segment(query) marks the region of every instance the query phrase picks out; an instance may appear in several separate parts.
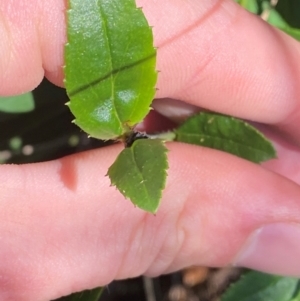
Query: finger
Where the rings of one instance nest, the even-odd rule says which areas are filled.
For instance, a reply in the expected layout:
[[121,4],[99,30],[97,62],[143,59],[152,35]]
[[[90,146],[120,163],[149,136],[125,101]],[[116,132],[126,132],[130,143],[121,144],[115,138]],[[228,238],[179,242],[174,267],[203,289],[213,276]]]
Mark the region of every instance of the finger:
[[[136,4],[142,7],[150,24],[154,26],[155,44],[158,48],[158,62],[157,67],[160,71],[157,97],[171,97],[189,102],[195,105],[252,120],[271,123],[276,123],[286,120],[288,116],[297,112],[299,89],[296,80],[299,74],[298,56],[300,52],[298,43],[245,11],[231,0],[197,1],[186,1],[184,6],[179,0],[162,2],[138,0]],[[44,68],[47,76],[53,81],[62,84],[63,48],[65,37],[64,1],[52,0],[42,5],[36,0],[20,5],[18,0],[10,0],[10,6],[5,1],[0,7],[2,23],[0,34],[5,46],[0,61],[0,70],[5,71],[0,89],[2,94],[15,93],[33,88],[41,80]],[[20,82],[13,80],[20,77]]]
[[300,51],[299,43],[265,23],[257,17],[245,11],[233,1],[187,1],[184,6],[180,5],[180,1],[172,1],[171,9],[165,9],[162,3],[145,2],[141,0],[141,5],[151,24],[155,25],[153,29],[158,47],[158,61],[159,77],[157,97],[163,98],[167,97],[181,100],[197,106],[254,121],[272,124],[276,124],[281,131],[299,144],[299,102],[300,89],[298,82],[300,67],[299,59]]
[[[108,178],[104,176],[121,147],[115,146],[76,155],[63,159],[46,163],[18,166],[2,166],[0,170],[1,196],[0,209],[0,274],[0,300],[49,300],[71,292],[106,284],[113,280],[137,276],[144,273],[153,276],[176,270],[189,265],[223,266],[233,262],[269,272],[296,275],[300,275],[299,254],[300,250],[298,226],[293,231],[293,249],[287,247],[279,257],[270,250],[264,250],[264,257],[256,260],[246,252],[239,254],[247,239],[255,236],[255,231],[267,225],[298,225],[300,214],[300,190],[298,186],[258,166],[224,153],[184,144],[168,144],[170,169],[161,207],[156,216],[143,212],[124,199],[114,187],[110,187]],[[290,242],[292,238],[278,230],[278,240]],[[273,248],[276,240],[271,244],[268,238],[268,242]]]
[[153,29],[159,51],[158,56],[158,69],[162,71],[159,75],[158,91],[158,97],[169,97],[186,101],[195,105],[257,121],[275,123],[283,120],[292,113],[298,101],[299,88],[296,81],[299,76],[299,60],[300,48],[297,42],[246,11],[232,1],[216,1],[187,1],[184,6],[180,5],[180,1],[172,1],[172,6],[168,2],[169,10],[167,11],[162,3],[154,5],[151,1],[139,1],[150,22],[154,25]]
[[63,58],[63,47],[65,40],[65,1],[59,0],[40,1],[36,0],[29,1],[9,0],[7,1],[0,1],[0,39],[1,43],[0,52],[0,95],[20,94],[34,89],[41,81],[45,73],[50,80],[56,84],[62,85],[63,73],[62,74]]
[[267,126],[261,126],[261,125],[257,128],[260,130],[267,136],[267,138],[271,140],[276,150],[277,158],[273,160],[265,162],[263,165],[264,167],[276,172],[300,185],[300,171],[299,166],[294,162],[299,162],[300,158],[300,147],[296,146],[288,141],[284,135],[279,135],[277,131]]

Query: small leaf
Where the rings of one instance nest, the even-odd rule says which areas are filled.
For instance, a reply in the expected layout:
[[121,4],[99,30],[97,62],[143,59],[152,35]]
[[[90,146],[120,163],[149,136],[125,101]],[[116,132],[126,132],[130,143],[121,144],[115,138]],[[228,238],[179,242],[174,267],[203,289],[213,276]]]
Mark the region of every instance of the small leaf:
[[127,132],[136,124],[142,120],[147,114],[155,93],[155,87],[157,76],[155,69],[156,59],[156,51],[153,45],[153,38],[152,31],[141,9],[137,8],[134,0],[68,0],[69,8],[67,15],[67,32],[68,42],[65,47],[65,85],[69,96],[71,100],[69,106],[76,118],[75,123],[91,136],[100,139],[115,139]]
[[34,99],[32,94],[31,92],[25,94],[7,97],[0,97],[0,111],[7,113],[26,113],[31,111],[34,110],[35,106]]
[[256,163],[268,160],[276,156],[275,150],[270,142],[256,129],[244,121],[228,116],[205,112],[202,112],[193,116],[183,123],[179,128],[175,130],[176,137],[175,141],[179,141],[192,144],[209,147],[227,152]]
[[91,290],[87,290],[69,295],[70,296],[63,297],[55,301],[98,301],[103,291],[103,287],[99,287]]
[[141,139],[134,142],[132,146],[123,150],[108,171],[108,175],[112,183],[125,197],[130,199],[136,206],[144,210],[155,214],[159,206],[163,188],[164,190],[167,175],[166,171],[168,167],[167,158],[166,154],[167,150],[162,140],[156,139]]
[[294,294],[296,290],[299,280],[294,278],[284,277],[267,274],[262,273],[254,271],[250,271],[245,274],[225,292],[220,301],[290,301]]

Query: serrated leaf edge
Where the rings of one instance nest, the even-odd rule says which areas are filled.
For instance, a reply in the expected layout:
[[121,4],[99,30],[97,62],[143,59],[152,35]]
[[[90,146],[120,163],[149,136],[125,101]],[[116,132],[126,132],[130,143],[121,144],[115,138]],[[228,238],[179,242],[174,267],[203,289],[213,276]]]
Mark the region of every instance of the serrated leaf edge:
[[[137,205],[133,203],[129,196],[127,196],[125,191],[124,190],[120,190],[116,185],[116,182],[112,180],[107,172],[105,176],[108,176],[110,180],[110,187],[115,187],[117,191],[118,191],[123,195],[125,199],[131,201],[131,202],[134,206],[139,208],[150,213],[156,214],[160,206],[160,202],[162,197],[163,191],[165,188],[167,180],[168,174],[167,170],[168,172],[169,167],[167,154],[169,151],[167,147],[165,145],[165,141],[164,141],[160,139],[157,139],[161,141],[163,146],[164,146],[164,153],[166,165],[164,169],[163,168],[164,176],[164,181],[162,184],[162,186],[159,193],[159,198],[160,200],[155,211],[150,211]],[[109,168],[115,163],[118,157],[121,153],[121,152],[125,150],[126,149],[123,149],[114,161]],[[133,144],[130,148],[131,148],[135,145]],[[148,195],[148,190],[147,193]]]

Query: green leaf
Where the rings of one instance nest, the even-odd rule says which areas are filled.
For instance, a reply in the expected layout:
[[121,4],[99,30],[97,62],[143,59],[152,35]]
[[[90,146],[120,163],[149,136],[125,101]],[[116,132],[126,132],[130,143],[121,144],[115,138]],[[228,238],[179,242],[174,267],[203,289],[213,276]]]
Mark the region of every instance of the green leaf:
[[293,28],[289,27],[283,27],[285,28],[281,28],[284,32],[291,36],[295,39],[299,41],[300,41],[300,29]]
[[259,11],[259,7],[257,1],[258,0],[236,0],[237,4],[238,3],[246,9],[251,12],[257,14]]
[[221,301],[290,301],[293,296],[297,286],[299,280],[294,278],[284,277],[267,274],[262,273],[254,271],[250,271],[244,275],[226,291],[224,295],[222,296]]
[[135,141],[132,146],[123,150],[108,171],[108,175],[112,183],[125,197],[130,199],[136,206],[144,210],[152,213],[156,213],[160,203],[162,192],[165,186],[168,165],[167,160],[167,150],[162,140],[156,139],[141,139]]
[[275,9],[271,7],[270,3],[264,1],[262,5],[264,10],[269,10],[269,14],[267,19],[268,23],[269,23],[274,26],[279,28],[283,28],[289,26],[287,22],[284,19]]
[[296,295],[290,300],[293,301],[300,301],[300,294],[299,285],[296,293]]
[[0,97],[0,111],[7,113],[26,113],[31,111],[34,110],[35,106],[34,99],[32,93],[30,92],[31,93],[26,93],[21,95],[6,97]]
[[300,42],[300,29],[291,27],[275,9],[271,9],[267,21],[272,25],[280,29],[288,34],[297,40],[299,40]]
[[256,163],[268,160],[276,157],[276,153],[271,143],[256,129],[244,121],[228,116],[221,115],[214,113],[202,112],[193,116],[186,121],[177,129],[175,131],[176,136],[175,141],[179,141],[192,144],[209,147],[227,152]]
[[155,87],[157,76],[155,69],[156,59],[156,51],[153,45],[153,34],[141,9],[137,8],[134,0],[68,0],[67,25],[67,34],[68,42],[65,47],[65,85],[69,96],[71,100],[69,106],[76,118],[75,123],[91,136],[101,139],[114,139],[120,137],[146,116],[155,93]]
[[63,297],[57,300],[58,301],[98,301],[103,291],[103,287],[99,287],[91,290],[87,290],[69,295],[70,296]]

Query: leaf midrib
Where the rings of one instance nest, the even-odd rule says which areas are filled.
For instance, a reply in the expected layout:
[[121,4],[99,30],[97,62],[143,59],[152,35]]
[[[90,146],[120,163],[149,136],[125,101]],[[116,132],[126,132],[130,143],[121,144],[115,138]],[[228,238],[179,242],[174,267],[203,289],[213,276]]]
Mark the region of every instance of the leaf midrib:
[[111,71],[109,75],[111,83],[111,88],[113,107],[114,110],[113,110],[115,114],[114,114],[118,121],[119,121],[120,127],[122,127],[122,123],[119,112],[118,112],[115,100],[115,92],[114,81],[113,72],[112,72],[114,69],[113,62],[111,45],[110,40],[108,33],[108,29],[107,24],[105,17],[105,14],[101,5],[100,1],[97,2],[99,8],[100,14],[102,18],[104,33],[104,35],[106,39],[108,47],[109,57],[110,69]]
[[136,168],[138,172],[138,173],[141,177],[142,180],[141,180],[143,184],[142,186],[144,187],[144,191],[145,191],[148,198],[148,201],[152,199],[151,198],[148,190],[146,184],[143,183],[146,183],[146,179],[144,178],[143,173],[138,164],[137,163],[135,151],[136,146],[134,144],[131,148],[131,152],[133,161],[134,162],[134,166],[136,166]]

